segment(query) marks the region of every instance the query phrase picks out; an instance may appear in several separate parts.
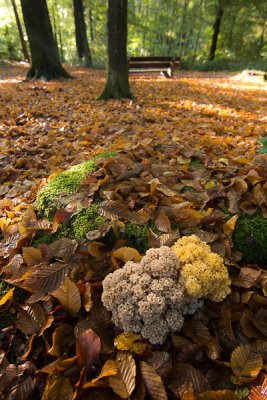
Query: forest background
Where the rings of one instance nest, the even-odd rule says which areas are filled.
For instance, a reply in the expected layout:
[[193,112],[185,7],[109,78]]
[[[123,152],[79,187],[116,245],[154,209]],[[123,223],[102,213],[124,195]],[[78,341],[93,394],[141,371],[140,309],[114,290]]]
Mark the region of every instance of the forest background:
[[[182,57],[182,66],[187,69],[210,70],[236,70],[249,68],[266,70],[267,48],[267,2],[263,0],[167,0],[163,2],[159,0],[130,0],[128,8],[128,55],[173,55]],[[48,5],[53,30],[60,52],[61,61],[75,65],[84,63],[77,55],[75,39],[75,29],[73,9],[73,0],[61,0],[57,1],[49,0]],[[106,60],[106,45],[107,41],[106,24],[106,2],[99,0],[83,0],[84,12],[90,50],[94,67],[104,67]],[[27,45],[27,39],[20,6],[20,2],[0,0],[0,59],[23,60],[23,54],[12,3],[16,5],[24,36]],[[215,60],[210,54],[212,39],[216,22],[220,16],[219,32]]]

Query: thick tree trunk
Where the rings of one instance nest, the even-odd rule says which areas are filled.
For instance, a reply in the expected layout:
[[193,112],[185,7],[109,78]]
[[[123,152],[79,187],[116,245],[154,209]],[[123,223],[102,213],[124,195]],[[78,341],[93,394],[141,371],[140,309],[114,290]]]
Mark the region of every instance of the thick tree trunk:
[[25,39],[24,41],[24,36],[20,20],[17,9],[16,5],[15,0],[11,0],[12,5],[14,12],[17,25],[20,39],[22,48],[22,52],[25,60],[30,61],[30,59],[26,44]]
[[213,26],[213,33],[211,45],[208,60],[210,61],[214,60],[217,47],[218,36],[220,32],[220,28],[222,19],[224,13],[224,9],[220,0],[219,0],[218,7],[217,9],[215,22]]
[[75,25],[75,31],[77,51],[79,59],[82,59],[84,56],[86,66],[91,66],[92,64],[92,60],[86,31],[86,27],[84,17],[84,9],[82,0],[73,0],[74,17]]
[[104,90],[100,97],[102,99],[107,99],[112,98],[116,99],[125,98],[132,98],[130,91],[128,76],[127,44],[127,0],[108,0],[108,73],[106,85]]
[[22,10],[26,29],[29,41],[31,54],[31,66],[26,79],[41,79],[47,81],[58,78],[70,78],[70,75],[65,71],[60,62],[58,50],[53,34],[48,11],[46,0],[21,0]]

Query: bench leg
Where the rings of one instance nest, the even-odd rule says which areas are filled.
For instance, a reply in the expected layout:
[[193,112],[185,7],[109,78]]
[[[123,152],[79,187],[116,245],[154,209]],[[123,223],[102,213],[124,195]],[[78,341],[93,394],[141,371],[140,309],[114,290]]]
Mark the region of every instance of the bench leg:
[[172,68],[168,68],[167,71],[162,71],[162,74],[167,78],[172,78],[173,76],[173,70]]

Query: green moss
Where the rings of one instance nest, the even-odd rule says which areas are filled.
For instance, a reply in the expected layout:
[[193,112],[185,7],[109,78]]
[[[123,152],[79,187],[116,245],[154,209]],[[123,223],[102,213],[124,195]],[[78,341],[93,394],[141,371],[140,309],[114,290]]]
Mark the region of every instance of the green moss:
[[203,168],[204,166],[204,164],[198,160],[196,159],[192,159],[189,164],[190,167],[195,168]]
[[243,214],[239,216],[234,229],[233,236],[234,249],[242,252],[244,261],[252,263],[267,264],[267,221],[258,211],[256,214],[250,215]]
[[122,238],[127,240],[128,243],[130,247],[136,248],[139,252],[144,253],[145,253],[148,248],[148,232],[150,228],[154,233],[159,234],[160,234],[160,231],[158,230],[153,222],[143,225],[139,225],[132,223],[126,223],[125,229],[125,233],[124,233]]
[[60,173],[53,178],[37,195],[35,206],[36,211],[43,214],[47,217],[51,218],[56,210],[64,205],[64,203],[68,204],[68,198],[64,202],[64,197],[74,194],[78,192],[81,186],[81,182],[87,177],[89,173],[95,171],[96,167],[96,160],[101,157],[108,158],[116,155],[116,153],[107,151],[100,154],[96,156],[91,159],[80,164],[74,166],[67,170]]
[[107,219],[99,215],[99,204],[92,204],[86,208],[82,209],[72,220],[71,225],[71,233],[74,238],[78,239],[85,238],[87,232],[98,229],[99,225],[103,223],[107,222]]
[[8,284],[3,281],[4,280],[0,279],[0,299],[7,293],[10,288]]

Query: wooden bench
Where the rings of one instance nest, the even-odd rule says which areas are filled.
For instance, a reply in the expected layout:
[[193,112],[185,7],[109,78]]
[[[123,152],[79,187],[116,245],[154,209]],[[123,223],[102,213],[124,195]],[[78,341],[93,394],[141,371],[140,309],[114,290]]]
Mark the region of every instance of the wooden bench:
[[165,76],[169,78],[173,77],[173,73],[175,69],[179,68],[180,64],[180,57],[164,56],[141,56],[137,57],[129,57],[128,60],[129,72],[161,72]]

